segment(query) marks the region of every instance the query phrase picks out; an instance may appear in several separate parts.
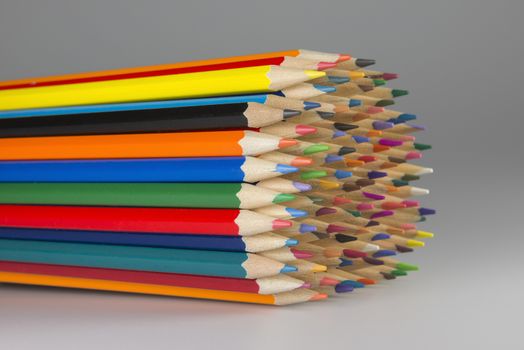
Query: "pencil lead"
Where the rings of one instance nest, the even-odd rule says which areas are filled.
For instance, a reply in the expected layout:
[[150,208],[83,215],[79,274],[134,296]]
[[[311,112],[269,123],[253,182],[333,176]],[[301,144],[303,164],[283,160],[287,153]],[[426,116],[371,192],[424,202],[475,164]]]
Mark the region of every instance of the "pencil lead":
[[355,107],[363,105],[362,100],[356,99],[350,99],[348,103],[349,108],[350,107]]
[[296,196],[292,194],[284,193],[280,193],[273,199],[273,203],[276,204],[277,204],[289,201],[296,199]]
[[342,185],[338,182],[320,179],[318,180],[318,184],[321,188],[322,189],[328,191],[326,190],[330,190],[339,189],[341,186]]
[[284,119],[289,119],[289,118],[297,116],[301,114],[302,112],[298,110],[286,109],[283,110],[283,115]]
[[384,131],[372,129],[369,129],[366,134],[367,137],[378,137],[382,136],[383,132]]
[[359,88],[364,92],[368,92],[374,90],[375,87],[370,85],[358,85]]
[[389,73],[385,72],[387,73],[383,73],[382,78],[383,79],[387,81],[390,80],[396,79],[398,78],[398,74],[396,73]]
[[335,62],[339,63],[350,60],[352,57],[351,55],[347,54],[339,54],[339,57],[337,61]]
[[423,231],[417,230],[416,233],[416,237],[419,238],[433,238],[434,236],[434,234],[430,232]]
[[366,113],[371,114],[375,114],[382,113],[386,110],[382,107],[374,106],[368,106],[366,110]]
[[315,212],[315,216],[320,216],[329,215],[337,213],[337,209],[328,207],[322,207]]
[[394,179],[390,181],[392,182],[392,184],[396,187],[400,187],[409,185],[409,182],[404,180],[400,180]]
[[413,144],[413,145],[416,150],[422,150],[420,151],[432,149],[432,146],[428,144],[416,143]]
[[416,222],[424,222],[428,219],[424,216],[421,216],[419,220]]
[[380,225],[380,222],[374,220],[370,220],[365,226],[365,227],[369,227],[378,226]]
[[317,204],[315,203],[320,203],[324,201],[324,198],[320,197],[313,196],[311,195],[306,196],[314,203]]
[[343,249],[343,253],[346,257],[351,258],[362,258],[368,255],[364,252],[351,249]]
[[391,93],[393,97],[398,97],[407,95],[410,93],[406,90],[398,89],[392,89]]
[[332,163],[342,161],[345,159],[341,156],[332,154],[330,154],[326,156],[324,160],[325,163]]
[[275,230],[281,229],[288,228],[292,226],[292,222],[288,220],[278,219],[274,219],[272,224],[272,228]]
[[[305,157],[296,157],[291,161],[291,165],[294,167],[301,167],[308,166],[313,164],[313,159]],[[297,169],[296,171],[300,170],[297,168],[296,168]]]
[[294,181],[293,182],[293,186],[298,190],[301,192],[307,192],[311,190],[312,189],[312,185],[305,183]]
[[366,211],[374,209],[374,205],[372,203],[362,202],[364,203],[359,203],[357,206],[357,210],[362,211]]
[[379,130],[383,130],[392,128],[394,125],[393,123],[377,120],[372,123],[373,128]]
[[313,296],[308,300],[312,301],[315,301],[324,300],[328,298],[328,295],[323,293],[319,293]]
[[316,111],[317,114],[323,119],[330,119],[334,117],[335,115],[336,114],[332,112],[320,111]]
[[406,174],[401,177],[402,182],[403,181],[415,181],[420,179],[420,176],[411,174]]
[[339,265],[340,267],[349,266],[353,265],[353,261],[348,259],[340,258],[340,262]]
[[414,250],[413,248],[396,244],[398,245],[395,245],[396,250],[401,253],[406,253],[413,252]]
[[368,264],[376,266],[384,265],[386,263],[382,260],[371,257],[367,257],[367,256],[362,258],[364,262],[368,263]]
[[361,188],[360,186],[350,183],[344,183],[342,186],[342,190],[346,192],[351,192],[360,190]]
[[431,192],[427,189],[416,187],[411,187],[411,194],[415,196],[427,195]]
[[397,252],[393,250],[387,249],[382,249],[377,252],[373,253],[373,257],[376,258],[383,258],[387,256],[392,256],[397,255]]
[[344,123],[336,122],[333,125],[333,127],[337,129],[342,131],[346,131],[358,128],[360,127],[357,125]]
[[289,214],[292,218],[308,217],[308,213],[305,211],[293,208],[287,208],[285,209]]
[[379,100],[375,105],[380,107],[384,107],[392,105],[396,104],[395,103],[395,101],[390,99],[381,99],[383,100]]
[[324,93],[331,93],[336,91],[336,88],[331,86],[326,86],[317,84],[313,84],[314,88],[315,88],[320,91]]
[[300,174],[300,178],[303,180],[307,180],[319,178],[324,177],[328,175],[326,171],[320,170],[310,170],[308,171],[302,171]]
[[315,102],[305,101],[303,102],[304,108],[305,110],[309,110],[320,107],[321,105],[322,104]]
[[386,172],[382,172],[373,170],[368,172],[368,178],[370,179],[374,179],[386,177],[388,174]]
[[355,61],[355,65],[361,68],[367,67],[368,66],[373,65],[377,62],[373,59],[371,59],[357,58]]
[[286,265],[285,265],[284,266],[281,270],[280,273],[286,273],[295,272],[299,270],[294,266]]
[[282,174],[287,174],[297,172],[299,169],[293,166],[288,165],[284,164],[277,164],[275,171]]
[[401,228],[405,230],[409,230],[416,229],[416,225],[412,223],[404,223],[400,225]]
[[312,284],[308,282],[304,282],[302,286],[298,288],[306,289],[310,289],[312,286]]
[[303,150],[304,155],[309,155],[317,153],[322,152],[328,151],[330,148],[329,146],[322,144],[312,144],[314,145],[309,146]]
[[401,122],[405,122],[418,119],[416,118],[418,117],[414,114],[403,113],[398,116],[397,115],[397,119],[401,121]]
[[379,140],[379,144],[391,147],[395,147],[403,145],[403,141],[390,139],[385,139],[383,138]]
[[329,81],[335,84],[341,84],[346,83],[350,81],[350,79],[349,77],[333,76],[329,76],[328,74],[327,78]]
[[372,279],[366,278],[361,278],[356,281],[363,283],[365,285],[372,285],[376,284],[376,281]]
[[390,239],[391,237],[392,236],[386,233],[376,233],[371,239],[372,241],[383,240]]
[[416,265],[409,264],[407,263],[400,262],[395,265],[396,269],[407,271],[418,271],[419,269],[420,268]]
[[333,224],[329,224],[326,229],[327,234],[328,233],[343,232],[348,230],[348,228],[340,225]]
[[415,200],[405,200],[401,202],[404,206],[406,208],[418,207],[420,206],[420,202]]
[[362,194],[367,198],[375,200],[384,200],[385,198],[385,196],[378,194],[377,194],[366,192],[363,191]]
[[340,170],[336,170],[335,173],[335,177],[338,179],[342,179],[353,176],[351,171]]
[[315,231],[311,233],[317,237],[317,239],[325,239],[330,238],[330,235],[327,233]]
[[343,131],[339,130],[337,130],[333,133],[332,138],[333,139],[335,139],[339,137],[343,137],[347,135],[347,133]]
[[417,125],[410,123],[406,123],[406,125],[408,125],[410,127],[420,131],[425,131],[426,129],[426,127],[421,125]]
[[402,208],[406,208],[408,206],[403,202],[385,202],[381,204],[381,208],[385,210],[394,210]]
[[384,79],[373,79],[373,84],[376,86],[382,86],[386,84],[386,80]]
[[323,70],[336,67],[337,63],[329,62],[319,62],[317,65],[317,69],[319,70]]
[[364,161],[366,163],[368,163],[373,162],[378,160],[379,159],[375,156],[371,155],[364,155],[362,156],[361,156],[357,159]]
[[356,152],[356,149],[352,147],[350,147],[342,146],[337,153],[337,154],[341,156]]
[[406,241],[407,246],[410,247],[424,247],[425,245],[425,243],[421,241],[410,239]]
[[311,258],[315,255],[314,254],[308,251],[301,250],[294,248],[292,248],[290,249],[293,255],[298,259],[306,259]]
[[397,277],[406,276],[409,274],[406,271],[402,270],[395,269],[397,270],[392,270],[390,273]]
[[361,143],[365,143],[370,142],[370,138],[368,137],[357,135],[352,136],[352,137],[355,142],[359,144]]
[[336,242],[343,243],[350,242],[358,240],[358,238],[350,235],[339,233],[335,234],[335,236]]
[[378,212],[371,215],[371,219],[383,218],[384,217],[391,216],[395,214],[395,212],[390,210],[385,210]]
[[345,163],[347,167],[360,167],[364,165],[366,163],[360,160],[351,159],[347,159],[346,161],[345,159]]
[[339,284],[341,282],[338,280],[333,278],[327,277],[323,277],[320,281],[319,285],[320,284],[322,286],[335,286]]
[[354,288],[350,285],[348,284],[344,284],[340,283],[335,286],[335,292],[338,293],[343,293],[352,292]]
[[311,80],[323,77],[327,74],[324,72],[313,70],[304,70],[304,74],[305,73],[307,77],[308,75],[308,80]]
[[347,284],[353,286],[355,288],[364,288],[365,286],[365,284],[361,282],[353,280],[345,280],[341,282],[343,284]]
[[345,204],[352,203],[352,201],[351,199],[338,196],[335,196],[333,199],[333,205],[338,206],[344,205]]
[[393,274],[385,272],[380,272],[386,280],[392,280],[396,279],[396,275],[395,277]]
[[295,239],[290,238],[288,239],[287,239],[285,243],[286,247],[290,247],[295,246],[299,244],[299,241]]
[[280,149],[289,147],[294,146],[298,144],[298,141],[293,139],[282,139],[279,141],[278,148]]
[[312,232],[317,230],[317,228],[316,226],[307,224],[301,223],[299,227],[299,232],[301,233],[305,233]]
[[417,175],[421,175],[430,174],[434,173],[434,169],[433,168],[425,167],[423,168],[421,168],[417,173]]
[[361,213],[358,211],[347,209],[346,212],[350,214],[354,217],[362,217]]

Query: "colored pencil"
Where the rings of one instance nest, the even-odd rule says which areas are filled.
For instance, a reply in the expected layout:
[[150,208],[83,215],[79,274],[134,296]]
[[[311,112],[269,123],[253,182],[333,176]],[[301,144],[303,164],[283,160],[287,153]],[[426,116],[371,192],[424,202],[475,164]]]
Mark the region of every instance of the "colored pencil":
[[212,182],[255,182],[279,176],[299,170],[295,166],[275,163],[262,158],[246,157],[201,157],[199,158],[128,159],[80,160],[5,161],[0,161],[0,182]]
[[255,103],[243,103],[239,104],[230,104],[150,110],[146,110],[119,112],[105,112],[88,114],[8,119],[0,119],[0,137],[58,136],[63,135],[95,135],[133,133],[190,131],[231,129],[259,128],[273,124],[300,114],[300,111],[278,109]]
[[0,228],[0,238],[10,239],[44,241],[99,244],[139,246],[183,249],[224,251],[256,253],[296,245],[297,241],[293,239],[273,233],[263,233],[252,236],[234,237],[228,236],[206,235],[162,234],[148,233],[87,231],[20,228]]
[[41,263],[47,264],[107,268],[200,275],[223,277],[244,278],[252,279],[272,276],[297,270],[284,264],[255,254],[249,253],[202,250],[175,249],[129,246],[106,245],[75,243],[12,240],[0,239],[0,249],[2,259],[7,261]]
[[53,107],[83,105],[119,102],[146,101],[165,99],[177,99],[197,97],[204,97],[277,91],[288,86],[326,75],[322,72],[287,69],[276,66],[262,66],[250,68],[243,68],[195,73],[95,82],[8,90],[0,90],[0,110],[12,110]]
[[0,204],[34,204],[57,205],[114,206],[139,207],[169,207],[192,208],[228,208],[251,209],[292,200],[296,197],[290,194],[276,192],[249,184],[237,183],[0,183]]
[[237,68],[271,65],[279,65],[283,67],[290,66],[296,69],[296,59],[320,62],[315,69],[322,69],[328,66],[324,63],[337,63],[352,58],[349,55],[335,54],[306,50],[289,50],[287,51],[273,52],[232,57],[201,60],[177,63],[158,65],[116,69],[93,72],[66,74],[57,76],[13,80],[0,82],[0,90],[58,85],[90,82],[144,77],[199,72]]
[[102,280],[112,280],[126,282],[152,284],[170,286],[207,289],[260,294],[265,295],[286,292],[300,288],[304,285],[304,281],[282,274],[274,276],[255,279],[229,278],[220,277],[140,271],[70,266],[13,262],[4,261],[0,261],[0,271],[17,273],[54,276],[88,278]]
[[246,210],[220,209],[149,208],[111,207],[58,206],[0,205],[0,227],[7,227],[57,229],[130,232],[173,233],[236,236],[246,236],[290,227],[292,223],[285,220],[277,219]]
[[296,145],[297,141],[284,139],[274,136],[251,131],[204,131],[202,132],[166,133],[154,134],[91,135],[85,136],[62,136],[40,137],[10,138],[0,139],[0,160],[37,160],[60,159],[103,159],[126,158],[154,158],[228,156],[255,155],[279,149]]

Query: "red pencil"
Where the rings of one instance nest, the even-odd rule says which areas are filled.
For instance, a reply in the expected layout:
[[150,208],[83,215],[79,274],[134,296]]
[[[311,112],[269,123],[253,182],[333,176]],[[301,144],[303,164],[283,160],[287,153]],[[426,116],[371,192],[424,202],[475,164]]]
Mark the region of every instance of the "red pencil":
[[163,285],[183,287],[230,291],[263,294],[274,294],[289,291],[304,286],[304,282],[300,280],[282,274],[277,276],[254,279],[229,278],[208,276],[153,272],[115,269],[83,267],[15,262],[0,261],[0,271],[44,275],[118,281],[136,283]]
[[18,205],[0,205],[0,226],[7,227],[15,227],[103,231],[138,232],[207,235],[242,236],[252,235],[279,229],[291,227],[291,222],[256,213],[248,210],[226,209],[197,209],[163,208],[104,207],[72,206]]

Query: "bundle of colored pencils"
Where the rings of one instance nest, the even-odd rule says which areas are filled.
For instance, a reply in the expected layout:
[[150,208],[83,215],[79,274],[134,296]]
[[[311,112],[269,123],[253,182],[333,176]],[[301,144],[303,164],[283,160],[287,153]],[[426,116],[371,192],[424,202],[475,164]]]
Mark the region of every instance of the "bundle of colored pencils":
[[417,224],[436,212],[409,198],[430,193],[411,184],[433,169],[410,163],[432,146],[418,142],[411,134],[425,129],[411,123],[417,116],[389,109],[407,91],[384,86],[398,75],[367,69],[375,60],[307,50],[293,50],[252,55],[0,82],[0,282],[282,305],[319,300],[406,275],[419,267],[399,261],[394,257],[424,246],[424,239],[434,235],[418,229]]

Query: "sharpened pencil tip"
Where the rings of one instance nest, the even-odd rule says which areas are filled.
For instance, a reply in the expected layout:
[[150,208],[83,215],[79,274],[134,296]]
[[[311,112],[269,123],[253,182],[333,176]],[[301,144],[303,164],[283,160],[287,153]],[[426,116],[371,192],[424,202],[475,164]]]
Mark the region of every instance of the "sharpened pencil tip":
[[338,285],[341,281],[338,280],[330,277],[323,277],[320,281],[319,285],[320,284],[322,286],[334,286]]
[[338,179],[342,179],[353,176],[351,171],[340,170],[336,170],[335,173],[335,177]]
[[362,68],[373,65],[376,63],[376,60],[372,59],[358,58],[355,61],[355,63],[358,67]]
[[284,119],[287,119],[300,115],[302,112],[298,110],[286,109],[283,110],[283,115]]
[[337,213],[337,209],[328,207],[322,207],[315,212],[315,216],[320,216],[329,215]]
[[340,262],[339,265],[340,267],[349,266],[353,265],[353,261],[349,259],[340,258]]
[[323,293],[319,293],[313,296],[308,300],[312,301],[317,301],[324,300],[328,298],[328,295]]
[[329,224],[326,230],[327,233],[342,232],[347,231],[348,228],[340,225],[333,224]]
[[336,88],[331,86],[326,86],[317,84],[313,84],[314,88],[324,93],[328,93],[335,92],[336,90]]
[[345,243],[354,241],[358,240],[358,238],[354,236],[349,235],[340,233],[336,233],[335,236],[336,241],[340,243]]
[[366,163],[360,160],[348,159],[345,162],[346,166],[349,167],[360,167],[364,165]]
[[320,107],[321,105],[322,104],[315,102],[305,101],[303,102],[304,108],[305,110],[309,110]]
[[354,289],[354,287],[348,284],[344,284],[340,283],[335,286],[335,292],[338,293],[343,293],[352,292]]
[[277,204],[294,200],[297,197],[292,194],[284,193],[279,193],[281,194],[276,195],[272,202],[275,204]]
[[297,172],[299,169],[294,166],[292,166],[284,164],[277,164],[276,168],[276,172],[283,174],[287,174]]
[[334,124],[333,122],[333,127],[337,129],[342,131],[346,131],[354,129],[359,128],[359,126],[354,124],[343,123],[339,122],[335,122]]
[[356,107],[362,105],[362,100],[356,99],[350,99],[348,103],[348,106],[351,107]]
[[406,174],[401,177],[402,182],[403,181],[415,181],[420,179],[420,176],[411,174]]
[[393,80],[398,78],[398,74],[396,73],[391,73],[385,72],[384,74],[383,72],[382,79],[383,79],[387,81],[389,80]]
[[313,163],[313,159],[305,157],[295,157],[291,162],[291,166],[296,167],[302,167],[306,166],[314,164]]
[[370,142],[370,138],[365,136],[356,135],[352,136],[352,137],[355,142],[359,144],[361,143],[365,143]]
[[383,249],[385,250],[380,250],[376,252],[375,252],[371,255],[375,258],[378,258],[392,256],[396,255],[396,251],[392,250],[391,250]]
[[416,265],[400,262],[395,265],[396,269],[407,271],[418,271],[419,269],[420,268]]
[[394,215],[395,213],[394,211],[388,210],[384,210],[373,214],[370,218],[373,219],[381,218]]
[[305,282],[298,288],[309,289],[312,287],[312,284],[308,282]]
[[295,246],[299,244],[299,241],[296,239],[288,238],[290,239],[287,239],[285,243],[286,247],[291,247]]
[[289,273],[298,271],[298,270],[295,266],[285,265],[281,270],[280,272],[283,273]]
[[377,130],[384,130],[392,128],[394,125],[393,123],[384,121],[377,120],[372,123],[373,128]]
[[375,105],[380,107],[384,107],[392,105],[396,104],[395,103],[395,101],[390,99],[381,99],[383,100],[379,100]]
[[339,59],[338,57],[337,63],[338,63],[350,60],[352,57],[351,55],[347,54],[339,54]]
[[356,152],[356,149],[352,147],[342,146],[337,153],[337,154],[341,156]]
[[409,94],[409,91],[407,90],[397,89],[390,90],[393,97],[397,97],[404,96]]
[[280,149],[294,146],[298,144],[298,141],[293,139],[282,139],[279,141],[278,148]]
[[386,84],[386,80],[384,79],[373,79],[373,84],[376,86],[382,86]]
[[371,257],[363,257],[362,260],[368,264],[376,266],[380,266],[385,264],[386,263],[382,260]]
[[330,82],[336,84],[341,84],[346,83],[350,81],[350,78],[348,77],[334,76],[330,76],[328,75],[327,77]]
[[330,148],[328,145],[320,144],[313,144],[313,145],[306,147],[303,151],[304,155],[309,155],[317,153],[324,152],[328,151]]
[[392,270],[390,273],[397,277],[406,276],[409,274],[406,271],[402,270],[395,269],[397,270]]
[[289,214],[292,218],[308,217],[308,213],[305,211],[293,208],[287,208],[285,209]]
[[304,72],[308,78],[308,80],[310,80],[320,78],[326,75],[326,73],[321,71],[311,70],[305,70]]
[[416,143],[413,144],[413,145],[416,150],[418,150],[422,151],[432,149],[432,146],[428,144]]
[[291,251],[295,258],[300,259],[306,259],[311,258],[315,255],[314,254],[308,251],[296,249],[297,248],[291,248]]
[[272,228],[275,230],[287,228],[291,227],[293,223],[292,222],[288,220],[278,219],[274,219],[272,223]]
[[311,190],[312,189],[312,185],[305,183],[294,181],[293,182],[293,186],[298,190],[301,192],[306,192]]
[[341,282],[343,284],[347,284],[353,286],[355,288],[364,288],[365,286],[365,284],[361,282],[353,280],[345,280]]
[[339,130],[336,130],[332,135],[332,139],[338,138],[339,137],[343,137],[347,135],[347,133],[343,131]]
[[384,200],[386,197],[382,195],[378,194],[376,194],[368,192],[362,192],[362,196],[363,194],[366,198],[374,200]]
[[346,257],[351,258],[362,258],[368,255],[364,252],[351,249],[343,249],[343,253]]
[[374,209],[374,207],[373,203],[369,203],[363,202],[364,203],[359,203],[357,206],[357,210],[362,211],[368,211]]
[[425,242],[420,241],[416,240],[410,240],[412,239],[408,240],[407,239],[406,243],[408,247],[423,247],[425,246]]
[[414,151],[411,151],[407,153],[405,158],[408,160],[419,159],[421,159],[423,157],[422,153]]
[[403,204],[405,208],[409,208],[418,207],[420,206],[420,202],[415,200],[405,200],[400,203]]
[[419,238],[433,238],[434,236],[434,234],[430,232],[417,230],[416,233],[416,237]]
[[345,159],[341,156],[330,154],[326,156],[324,160],[325,163],[330,163],[339,162],[344,160]]
[[422,207],[418,209],[419,215],[425,216],[428,215],[432,215],[436,214],[436,210],[434,209]]
[[317,114],[323,119],[329,119],[334,117],[335,115],[336,114],[332,112],[320,111],[316,111]]
[[427,195],[431,192],[427,189],[416,187],[411,187],[411,194],[415,196]]
[[408,121],[417,119],[417,116],[413,114],[403,113],[396,118],[402,122],[406,122]]
[[369,171],[367,175],[369,179],[376,179],[386,177],[388,175],[387,172],[373,171]]
[[319,62],[317,65],[317,69],[319,70],[323,70],[336,67],[337,63],[331,62]]
[[366,113],[371,114],[375,114],[382,113],[386,110],[382,107],[374,106],[368,106],[366,110]]
[[298,135],[303,136],[316,133],[318,130],[317,128],[312,126],[300,124],[299,124],[295,126],[295,131]]
[[316,226],[307,224],[301,223],[299,228],[299,232],[301,233],[305,233],[317,231],[317,227]]
[[317,179],[318,178],[325,177],[329,174],[326,171],[322,170],[310,170],[308,171],[302,171],[300,174],[300,178],[303,180]]
[[379,144],[391,147],[395,147],[403,145],[403,141],[390,139],[385,139],[383,138],[379,140]]

